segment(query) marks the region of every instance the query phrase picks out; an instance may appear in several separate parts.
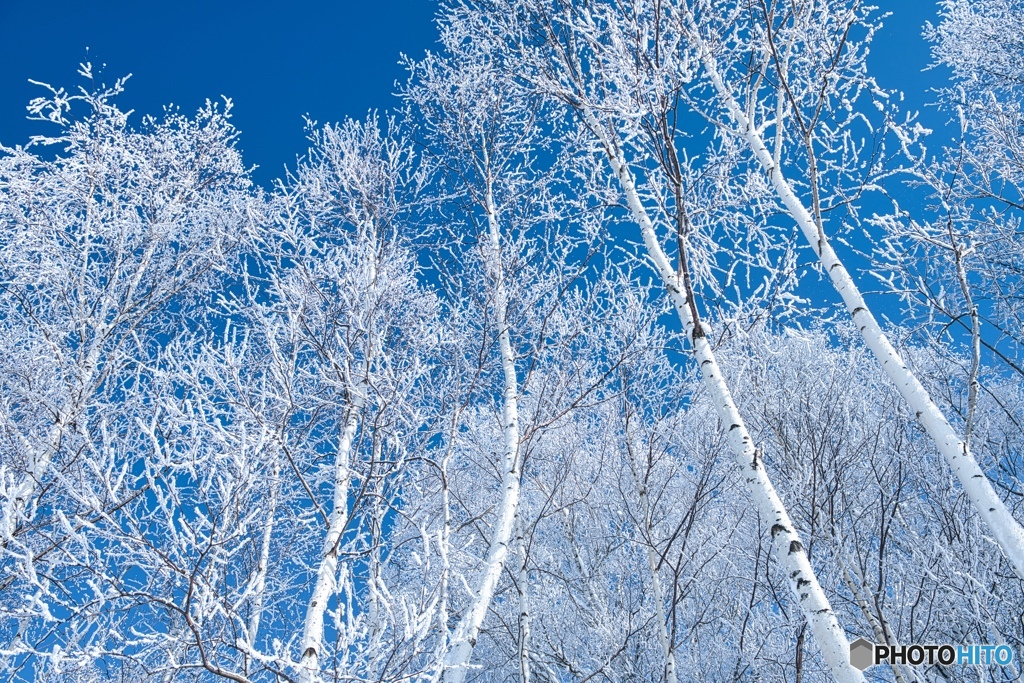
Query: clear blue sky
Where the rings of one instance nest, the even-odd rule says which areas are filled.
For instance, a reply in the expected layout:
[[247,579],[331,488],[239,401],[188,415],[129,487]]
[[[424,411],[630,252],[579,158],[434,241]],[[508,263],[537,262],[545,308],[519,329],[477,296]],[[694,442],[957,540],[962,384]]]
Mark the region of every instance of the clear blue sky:
[[41,90],[27,82],[29,78],[59,86],[77,86],[83,80],[76,75],[77,65],[88,58],[95,66],[106,63],[102,78],[108,83],[125,74],[133,74],[119,103],[122,109],[158,115],[165,104],[174,103],[191,115],[206,98],[231,97],[234,101],[234,123],[242,132],[240,145],[247,163],[260,165],[255,178],[265,184],[305,149],[302,116],[307,113],[320,122],[365,116],[368,110],[394,107],[394,81],[405,77],[398,61],[401,52],[418,57],[435,42],[432,0],[372,0],[368,2],[311,0],[269,1],[203,0],[0,0],[0,142],[9,146],[26,143],[30,134],[48,132],[45,124],[25,120],[25,104]]
[[[77,63],[89,59],[95,66],[107,64],[101,76],[108,82],[129,72],[133,74],[119,105],[139,113],[159,114],[165,104],[174,103],[190,114],[207,98],[232,97],[246,163],[260,165],[254,177],[264,185],[305,150],[302,115],[307,113],[320,122],[365,116],[369,109],[385,110],[395,105],[394,81],[405,77],[397,62],[401,52],[418,57],[434,43],[433,0],[373,0],[369,2],[313,0],[239,2],[235,0],[0,0],[0,141],[6,145],[23,144],[32,133],[47,133],[45,124],[25,121],[25,105],[39,90],[27,82],[29,78],[67,87],[78,85]],[[884,9],[894,12],[872,51],[873,70],[884,87],[904,87],[916,107],[927,99],[919,92],[942,76],[920,73],[928,61],[928,49],[920,37],[920,24],[936,15],[933,0],[897,0]]]

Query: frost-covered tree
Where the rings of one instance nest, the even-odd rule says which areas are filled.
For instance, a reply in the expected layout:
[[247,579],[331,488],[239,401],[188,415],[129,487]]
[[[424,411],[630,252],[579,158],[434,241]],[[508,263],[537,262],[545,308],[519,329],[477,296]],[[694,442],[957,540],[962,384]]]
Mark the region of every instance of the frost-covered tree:
[[[696,111],[721,123],[733,138],[743,141],[772,186],[780,206],[795,223],[816,256],[823,274],[831,281],[869,349],[935,443],[1018,575],[1024,577],[1024,529],[970,449],[969,431],[957,431],[889,339],[830,240],[828,223],[856,225],[867,199],[892,173],[893,158],[912,147],[924,129],[910,117],[898,121],[897,112],[882,104],[889,96],[866,70],[867,49],[878,23],[860,3],[837,2],[800,5],[721,6],[702,3],[682,8],[679,18],[701,70],[696,86],[709,95],[694,106]],[[902,214],[897,204],[894,213],[872,219],[885,224]],[[882,110],[883,118],[871,112],[872,105]],[[886,143],[900,150],[894,154],[886,151]]]
[[[396,117],[309,127],[310,150],[269,190],[250,186],[225,105],[133,123],[113,102],[122,86],[74,94],[52,89],[29,108],[58,132],[0,152],[0,470],[0,675],[9,680],[322,681],[721,681],[740,682],[1016,680],[1024,652],[1019,532],[1024,425],[1020,323],[1019,6],[1006,0],[946,1],[925,36],[954,81],[938,98],[959,124],[957,140],[930,152],[925,131],[867,71],[867,51],[881,18],[857,2],[454,0],[440,7],[438,51],[410,59]],[[847,661],[848,640],[861,635],[880,643],[1007,644],[1016,656],[1007,668],[896,664],[858,672]],[[870,276],[904,296],[885,313],[905,324],[883,329],[841,259],[857,250],[875,259]],[[830,312],[830,280],[849,311]]]
[[209,294],[251,222],[248,213],[252,198],[225,108],[208,103],[193,119],[173,112],[158,120],[147,117],[137,131],[113,102],[121,83],[107,89],[70,94],[56,89],[32,103],[31,112],[53,124],[56,132],[25,147],[4,148],[0,160],[0,343],[5,361],[0,372],[0,454],[0,612],[5,668],[28,675],[38,667],[60,669],[66,651],[91,649],[108,636],[103,627],[89,628],[85,620],[110,612],[108,585],[96,562],[108,550],[96,531],[116,525],[119,511],[150,496],[140,479],[140,453],[149,446],[139,427],[154,406],[160,352],[168,338],[204,322]]
[[[363,124],[351,122],[314,131],[309,157],[282,191],[273,226],[258,250],[265,255],[259,279],[265,280],[268,305],[262,305],[260,289],[251,290],[245,306],[261,313],[254,326],[268,331],[269,354],[287,353],[283,376],[291,375],[302,391],[281,393],[302,402],[292,409],[303,430],[295,435],[290,474],[311,492],[312,505],[327,520],[320,551],[311,560],[312,587],[303,619],[298,678],[319,681],[321,670],[333,670],[335,675],[366,675],[379,669],[394,652],[384,641],[390,629],[401,627],[386,610],[388,589],[380,577],[386,552],[385,520],[400,493],[402,472],[408,457],[415,452],[416,433],[423,425],[421,383],[428,377],[431,351],[436,333],[436,298],[419,286],[409,220],[416,179],[408,145],[382,134],[373,120]],[[365,581],[365,591],[354,587]]]
[[[511,570],[520,611],[515,623],[520,677],[529,681],[532,659],[530,642],[531,516],[521,511],[525,486],[535,479],[533,462],[545,460],[540,442],[579,406],[595,400],[622,350],[589,350],[614,299],[613,285],[592,265],[602,260],[596,211],[583,199],[566,194],[563,178],[577,151],[554,135],[561,122],[549,119],[540,98],[505,78],[495,62],[501,55],[468,41],[465,23],[441,23],[442,53],[410,64],[411,79],[403,94],[425,162],[433,171],[428,220],[441,223],[430,256],[452,327],[448,375],[443,375],[449,420],[438,436],[440,448],[431,454],[437,477],[423,483],[427,505],[418,533],[424,543],[422,563],[436,552],[439,632],[433,675],[460,682],[475,668],[474,653],[491,628],[485,624],[505,588],[504,573]],[[431,536],[437,537],[433,551],[428,551]],[[544,477],[536,485],[551,485]]]
[[[763,192],[756,173],[744,172],[731,146],[717,146],[705,164],[692,163],[681,147],[681,89],[691,78],[696,65],[684,17],[687,8],[656,5],[574,7],[542,2],[508,2],[454,12],[486,36],[480,41],[502,43],[510,59],[510,77],[520,76],[542,94],[568,107],[579,119],[619,190],[643,239],[644,248],[675,309],[697,365],[729,436],[729,444],[755,507],[770,523],[778,559],[787,565],[790,586],[833,673],[843,680],[860,680],[860,673],[849,665],[847,640],[807,557],[804,544],[766,470],[764,454],[751,437],[715,357],[709,328],[702,323],[698,291],[721,292],[721,287],[706,274],[713,268],[722,225],[735,222],[745,226],[744,213],[755,209]],[[757,249],[746,246],[732,256],[738,260],[748,255],[747,270],[758,268]],[[672,256],[658,233],[666,229]],[[749,205],[737,210],[733,200]],[[777,270],[769,267],[773,279],[778,280]],[[730,176],[740,170],[740,181]]]
[[940,4],[940,23],[926,26],[937,68],[952,71],[952,84],[940,92],[940,106],[955,128],[952,142],[940,138],[941,150],[917,149],[908,155],[915,184],[923,194],[926,210],[883,223],[888,232],[883,264],[894,271],[890,284],[904,295],[913,312],[930,333],[970,349],[960,380],[970,387],[965,407],[957,410],[968,443],[973,435],[978,400],[991,381],[1007,372],[1024,379],[1022,280],[1021,184],[1022,180],[1020,118],[1021,68],[1020,5],[1011,2],[947,3]]

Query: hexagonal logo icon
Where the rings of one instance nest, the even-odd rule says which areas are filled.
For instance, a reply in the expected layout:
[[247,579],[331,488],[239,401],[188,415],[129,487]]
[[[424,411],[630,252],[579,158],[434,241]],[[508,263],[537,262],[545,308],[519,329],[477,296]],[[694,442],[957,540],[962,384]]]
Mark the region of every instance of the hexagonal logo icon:
[[874,644],[863,638],[860,638],[850,643],[850,664],[862,672],[874,664]]

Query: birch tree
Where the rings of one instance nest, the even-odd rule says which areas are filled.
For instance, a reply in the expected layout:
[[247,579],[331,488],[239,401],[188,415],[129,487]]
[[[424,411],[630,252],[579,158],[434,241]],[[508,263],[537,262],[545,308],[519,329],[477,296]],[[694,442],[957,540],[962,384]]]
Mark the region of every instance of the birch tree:
[[[518,563],[510,578],[520,606],[516,623],[519,676],[531,678],[531,533],[539,507],[521,514],[525,482],[536,480],[542,501],[552,496],[552,482],[530,475],[530,461],[547,451],[539,443],[581,406],[595,400],[622,350],[614,349],[604,356],[591,339],[601,328],[592,328],[614,308],[615,284],[594,269],[605,257],[600,244],[600,212],[588,204],[589,198],[566,195],[564,177],[579,148],[554,133],[564,124],[541,100],[506,77],[499,64],[503,56],[486,45],[468,41],[470,26],[453,21],[440,24],[445,54],[410,63],[411,79],[405,96],[425,151],[437,173],[435,210],[448,223],[433,261],[447,292],[447,302],[457,320],[480,337],[460,343],[476,357],[465,366],[464,397],[455,401],[442,472],[461,460],[463,468],[481,468],[489,452],[500,453],[499,463],[489,466],[485,481],[501,483],[493,494],[455,478],[441,482],[446,525],[484,515],[488,522],[477,530],[470,549],[484,545],[486,557],[445,558],[446,606],[462,613],[448,637],[443,663],[445,680],[461,681],[468,673],[495,598],[503,590],[502,575]],[[441,533],[450,552],[459,535],[448,525]],[[459,573],[468,597],[454,591],[454,580]],[[492,428],[500,427],[500,448],[494,445]],[[482,420],[489,412],[496,421],[489,429]]]
[[[1024,576],[1024,531],[977,462],[964,438],[960,437],[886,335],[830,241],[825,219],[835,210],[855,216],[860,209],[859,195],[883,180],[888,173],[881,154],[863,138],[872,133],[872,125],[858,103],[869,98],[884,99],[888,96],[865,71],[866,48],[877,26],[858,3],[827,3],[797,8],[772,5],[716,8],[702,4],[681,8],[679,19],[702,67],[702,84],[711,90],[716,109],[698,101],[696,110],[727,125],[765,172],[780,202],[817,256],[822,270],[836,289],[873,355],[931,436],[1019,576]],[[911,119],[897,123],[892,119],[874,124],[888,127],[899,146],[908,147],[924,130]]]
[[[234,144],[235,134],[225,108],[209,103],[192,119],[172,111],[162,120],[148,118],[135,130],[113,100],[121,90],[121,81],[111,87],[70,93],[54,88],[31,104],[30,113],[52,125],[53,135],[35,138],[27,147],[4,148],[0,160],[0,216],[4,227],[0,245],[0,324],[4,358],[0,482],[0,597],[9,666],[30,671],[39,663],[33,657],[61,659],[61,651],[88,648],[103,635],[69,619],[70,615],[99,615],[106,607],[105,587],[89,573],[104,546],[96,540],[95,528],[110,524],[112,515],[144,494],[132,485],[138,475],[138,454],[145,445],[135,423],[148,412],[154,361],[165,338],[204,319],[203,311],[191,307],[217,279],[250,222],[248,181]],[[47,144],[59,147],[56,153],[38,150]],[[82,76],[91,77],[90,65],[82,65]]]
[[[894,272],[888,284],[903,293],[914,320],[959,353],[961,346],[970,350],[961,374],[969,390],[966,403],[956,417],[963,425],[964,441],[971,446],[980,397],[1006,372],[1021,379],[1020,242],[1020,167],[1016,157],[1021,143],[1015,121],[1019,119],[1019,41],[1016,36],[1019,9],[1011,3],[942,3],[938,24],[925,26],[925,36],[931,43],[936,65],[952,70],[952,83],[939,92],[939,108],[949,119],[949,129],[936,132],[941,148],[923,147],[908,155],[913,186],[925,195],[921,212],[885,222],[885,248],[879,256],[882,266]],[[993,472],[997,487],[1013,483]]]
[[[688,49],[679,54],[671,40],[685,37],[680,31],[660,33],[671,24],[660,7],[624,7],[550,8],[542,3],[522,3],[487,9],[476,19],[490,29],[489,39],[504,42],[521,60],[527,80],[532,80],[548,95],[570,106],[590,133],[612,176],[616,179],[634,222],[640,229],[647,254],[666,289],[729,436],[729,443],[758,510],[771,524],[779,560],[784,564],[795,598],[800,603],[822,653],[839,680],[861,680],[861,673],[849,665],[847,640],[804,552],[804,546],[764,467],[764,456],[751,438],[722,375],[698,311],[691,252],[702,253],[704,246],[691,231],[691,213],[684,190],[695,178],[676,148],[677,119],[672,103],[679,85],[689,79]],[[643,133],[630,126],[647,114],[669,200],[651,211],[663,210],[665,215],[650,213],[638,189],[638,183],[627,154],[631,152],[629,142]],[[658,224],[672,227],[677,264],[673,265],[658,235]]]
[[[487,303],[485,313],[492,329],[481,330],[496,340],[501,379],[498,411],[501,430],[500,487],[495,520],[486,540],[487,552],[480,565],[478,577],[473,580],[472,596],[452,635],[444,663],[444,680],[459,683],[465,679],[470,659],[509,553],[520,499],[521,457],[520,397],[521,381],[511,335],[510,289],[507,272],[519,256],[516,242],[509,244],[508,223],[515,220],[515,206],[506,207],[503,195],[516,193],[513,176],[526,159],[518,155],[521,149],[530,145],[530,135],[534,133],[529,111],[521,98],[496,91],[486,65],[477,54],[463,58],[458,67],[430,57],[412,68],[417,83],[406,95],[423,114],[428,132],[436,141],[435,155],[447,155],[456,150],[465,152],[453,157],[456,186],[472,207],[469,219],[478,224],[479,260],[475,266],[481,277],[482,291]],[[453,43],[459,39],[451,35],[448,40]]]
[[[424,416],[414,402],[430,366],[426,360],[432,343],[435,298],[416,283],[417,266],[407,245],[415,235],[406,223],[417,180],[408,146],[380,132],[374,120],[362,124],[350,122],[313,131],[308,159],[284,188],[275,227],[261,247],[270,306],[251,294],[245,305],[258,314],[252,324],[268,331],[268,354],[291,353],[305,402],[296,407],[296,418],[306,423],[295,437],[292,467],[325,529],[310,565],[312,587],[304,613],[296,669],[300,680],[320,680],[321,671],[330,667],[336,672],[377,671],[394,652],[381,643],[386,631],[400,626],[386,613],[387,589],[381,578],[385,517],[398,494],[405,459],[415,450],[415,434]],[[330,465],[322,461],[323,454],[330,454]],[[354,587],[365,580],[366,591]]]
[[[994,30],[1019,12],[1004,0],[946,1],[926,37],[955,79],[940,104],[957,118],[959,137],[936,155],[925,148],[926,133],[867,72],[866,51],[879,20],[858,4],[469,1],[441,7],[439,52],[410,60],[398,117],[309,127],[310,149],[269,191],[250,187],[225,104],[138,122],[112,104],[121,88],[49,93],[29,109],[59,132],[0,152],[0,349],[9,361],[0,372],[0,674],[12,680],[453,681],[864,681],[847,661],[847,631],[885,643],[1007,644],[1016,655],[1009,668],[898,664],[871,669],[867,678],[903,682],[1018,679],[1024,642],[1011,536],[1019,508],[1024,415],[1020,377],[1016,29]],[[884,286],[904,293],[906,328],[877,326],[838,254],[869,249]],[[813,286],[829,276],[852,309],[853,323],[837,322]],[[979,508],[989,494],[1005,501],[1004,510]]]

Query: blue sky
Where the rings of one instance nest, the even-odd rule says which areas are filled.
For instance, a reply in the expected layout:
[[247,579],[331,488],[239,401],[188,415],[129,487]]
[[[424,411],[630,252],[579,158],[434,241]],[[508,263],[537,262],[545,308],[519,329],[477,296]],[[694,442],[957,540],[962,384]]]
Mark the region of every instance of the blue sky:
[[368,110],[394,107],[394,80],[405,78],[398,62],[401,52],[419,56],[434,43],[434,3],[430,0],[374,0],[370,2],[303,0],[279,2],[207,0],[0,0],[0,142],[9,146],[26,142],[30,134],[47,132],[45,124],[25,120],[25,104],[41,90],[27,82],[32,79],[66,87],[80,84],[76,66],[87,58],[96,66],[106,63],[103,78],[108,83],[127,73],[133,74],[118,104],[139,113],[158,114],[166,103],[178,104],[185,113],[193,113],[206,98],[231,97],[235,102],[234,123],[243,132],[240,143],[246,163],[260,165],[255,178],[264,185],[305,149],[302,115],[307,113],[320,122],[365,116]]
[[[142,0],[0,0],[0,142],[6,145],[24,144],[31,134],[48,132],[44,124],[26,121],[24,105],[40,90],[27,82],[29,78],[65,87],[78,85],[77,63],[89,59],[95,66],[106,64],[101,77],[109,82],[122,75],[133,73],[119,106],[141,113],[158,114],[170,102],[191,114],[206,98],[231,97],[235,102],[234,123],[242,131],[241,144],[247,164],[259,166],[254,178],[264,186],[305,150],[302,116],[307,113],[320,122],[364,117],[370,109],[385,110],[395,105],[394,82],[405,77],[398,61],[401,52],[416,56],[432,46],[435,38],[433,0],[375,0],[371,2],[308,0],[286,2],[207,0],[146,1]],[[929,61],[928,47],[920,37],[921,23],[936,16],[933,0],[902,0],[885,9],[893,12],[872,50],[873,70],[883,86],[906,88],[910,105],[921,106],[927,99],[922,90],[940,81],[942,74],[920,72]]]

